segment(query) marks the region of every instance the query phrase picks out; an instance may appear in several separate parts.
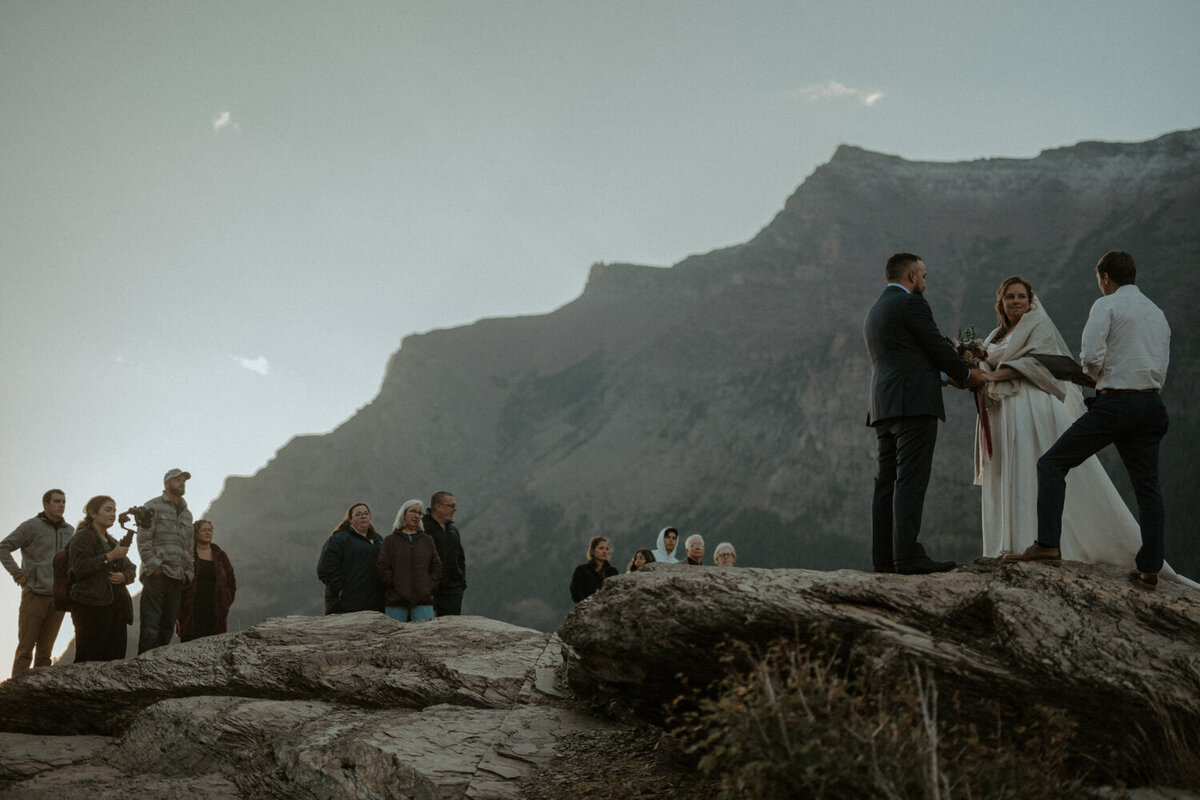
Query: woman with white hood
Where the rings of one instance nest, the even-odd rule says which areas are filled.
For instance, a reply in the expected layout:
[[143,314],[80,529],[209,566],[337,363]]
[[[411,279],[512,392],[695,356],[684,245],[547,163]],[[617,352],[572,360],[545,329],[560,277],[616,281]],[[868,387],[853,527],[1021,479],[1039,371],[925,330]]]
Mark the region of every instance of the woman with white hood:
[[679,534],[677,528],[668,526],[662,529],[658,535],[657,545],[653,552],[654,561],[665,563],[677,563],[681,560],[678,556],[682,553],[682,548],[678,546]]

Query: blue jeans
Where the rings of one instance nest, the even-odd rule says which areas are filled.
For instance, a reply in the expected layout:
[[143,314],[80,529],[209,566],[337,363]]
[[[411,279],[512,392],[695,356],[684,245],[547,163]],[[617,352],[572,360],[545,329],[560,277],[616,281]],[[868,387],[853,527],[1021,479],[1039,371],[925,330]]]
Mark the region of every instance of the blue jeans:
[[1170,423],[1159,393],[1123,393],[1099,395],[1089,400],[1089,408],[1038,461],[1037,542],[1044,547],[1059,548],[1067,473],[1109,444],[1114,444],[1128,472],[1136,496],[1142,545],[1135,558],[1138,571],[1155,573],[1161,570],[1164,554],[1165,506],[1158,473],[1158,450]]
[[140,629],[138,645],[138,654],[170,643],[173,633],[181,601],[183,581],[171,578],[162,573],[146,575],[142,580],[143,586],[140,603]]
[[390,617],[400,622],[419,621],[429,620],[434,618],[434,607],[431,605],[419,605],[410,607],[398,606],[385,606],[385,613]]

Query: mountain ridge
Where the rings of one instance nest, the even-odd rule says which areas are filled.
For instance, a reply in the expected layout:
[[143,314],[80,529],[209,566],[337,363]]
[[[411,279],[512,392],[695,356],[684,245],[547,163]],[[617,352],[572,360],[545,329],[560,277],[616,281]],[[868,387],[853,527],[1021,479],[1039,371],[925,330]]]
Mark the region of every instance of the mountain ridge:
[[[1096,294],[1091,268],[1106,249],[1129,249],[1143,267],[1138,283],[1165,309],[1177,332],[1166,402],[1174,420],[1163,455],[1170,519],[1184,521],[1200,509],[1188,486],[1186,463],[1169,452],[1174,442],[1194,441],[1199,421],[1188,400],[1200,379],[1190,297],[1200,290],[1195,219],[1200,217],[1200,129],[1133,144],[1088,143],[1045,151],[1036,158],[920,163],[844,145],[793,192],[773,219],[749,241],[690,256],[671,267],[594,263],[580,296],[547,314],[482,320],[471,325],[408,335],[388,361],[377,397],[329,434],[294,438],[252,478],[231,478],[209,512],[248,587],[237,599],[247,624],[273,614],[318,612],[321,596],[313,569],[322,539],[352,501],[367,500],[385,527],[402,501],[446,488],[457,494],[468,563],[467,611],[550,630],[570,607],[566,584],[591,535],[611,536],[618,567],[668,523],[706,536],[710,550],[723,538],[736,542],[742,562],[759,566],[866,567],[874,441],[864,426],[868,367],[861,335],[862,316],[882,287],[882,264],[892,251],[921,253],[930,267],[929,298],[944,334],[970,324],[982,333],[992,328],[994,286],[1014,271],[1027,274],[1073,346]],[[978,551],[978,491],[970,482],[972,409],[963,396],[953,395],[937,456],[923,537],[936,553],[963,559]],[[1183,572],[1200,568],[1200,558],[1180,535],[1187,522],[1169,522],[1168,554]]]

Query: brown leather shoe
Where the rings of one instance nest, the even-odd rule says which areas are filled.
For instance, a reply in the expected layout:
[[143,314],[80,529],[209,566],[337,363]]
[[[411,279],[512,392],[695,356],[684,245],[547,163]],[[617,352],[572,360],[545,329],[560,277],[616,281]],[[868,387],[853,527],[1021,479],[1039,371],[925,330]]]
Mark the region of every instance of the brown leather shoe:
[[1012,553],[1004,555],[1003,560],[1009,562],[1028,562],[1041,561],[1056,562],[1061,561],[1061,549],[1044,547],[1039,544],[1036,541],[1020,554]]
[[1134,570],[1129,573],[1128,578],[1136,587],[1151,590],[1155,589],[1158,583],[1158,577],[1157,573],[1149,572],[1142,572]]

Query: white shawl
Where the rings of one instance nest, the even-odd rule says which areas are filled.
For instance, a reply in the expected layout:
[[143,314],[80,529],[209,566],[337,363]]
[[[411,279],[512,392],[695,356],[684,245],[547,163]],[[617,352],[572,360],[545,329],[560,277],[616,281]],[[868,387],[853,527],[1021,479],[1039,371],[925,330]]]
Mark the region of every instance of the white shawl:
[[[1025,388],[1020,384],[1028,382],[1034,388],[1052,395],[1065,404],[1074,419],[1080,417],[1085,411],[1081,390],[1075,384],[1055,379],[1044,365],[1031,356],[1035,353],[1073,357],[1063,338],[1039,301],[1035,301],[1008,335],[1003,350],[993,364],[990,360],[982,363],[981,368],[990,371],[1006,366],[1020,372],[1021,378],[987,383],[984,389],[988,408],[997,410],[1003,399],[1014,396]],[[982,471],[987,458],[983,451],[981,425],[977,419],[975,443],[975,484],[982,485]],[[999,331],[996,327],[985,340],[985,345],[992,343]]]

